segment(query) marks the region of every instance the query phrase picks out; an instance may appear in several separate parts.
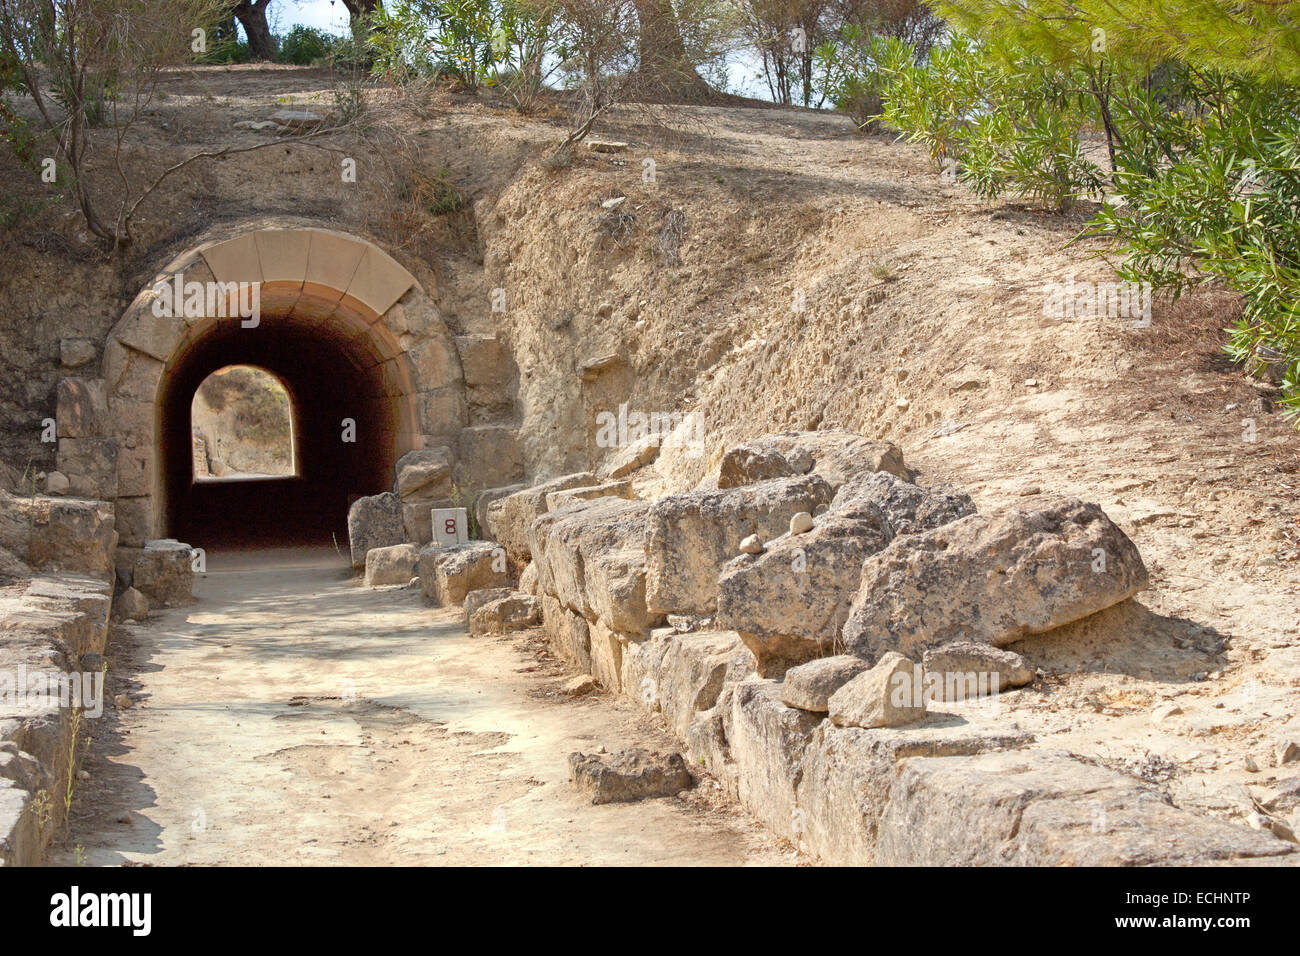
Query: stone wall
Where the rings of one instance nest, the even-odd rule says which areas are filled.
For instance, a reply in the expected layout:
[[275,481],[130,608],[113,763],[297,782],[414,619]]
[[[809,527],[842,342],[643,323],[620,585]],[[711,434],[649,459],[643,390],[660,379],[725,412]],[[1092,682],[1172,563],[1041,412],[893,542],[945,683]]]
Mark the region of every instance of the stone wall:
[[[78,735],[84,719],[93,719],[103,706],[103,657],[113,596],[113,553],[116,540],[111,511],[102,502],[12,498],[0,492],[0,561],[11,575],[24,577],[0,588],[0,736],[0,865],[30,865],[39,863],[45,848],[65,824],[68,798],[76,784]],[[89,675],[88,693],[74,695],[85,675]]]
[[[654,502],[518,492],[488,505],[488,528],[519,553],[519,526],[527,529],[523,589],[536,592],[546,636],[557,655],[666,722],[692,766],[706,770],[769,829],[827,863],[861,865],[1160,865],[1299,856],[1289,841],[1180,808],[1158,787],[1039,741],[997,711],[996,698],[933,702],[903,712],[869,699],[875,674],[901,662],[921,680],[920,660],[927,649],[1005,664],[1019,655],[996,649],[1028,633],[1042,633],[1123,601],[1146,586],[1146,571],[1132,543],[1093,505],[1070,501],[985,517],[959,491],[917,487],[896,449],[852,436],[819,434],[759,441],[723,459],[724,489],[672,495]],[[813,666],[843,673],[815,702],[793,685]],[[601,480],[586,474],[554,483],[600,487]],[[1108,554],[1107,570],[1096,568],[1097,549]]]

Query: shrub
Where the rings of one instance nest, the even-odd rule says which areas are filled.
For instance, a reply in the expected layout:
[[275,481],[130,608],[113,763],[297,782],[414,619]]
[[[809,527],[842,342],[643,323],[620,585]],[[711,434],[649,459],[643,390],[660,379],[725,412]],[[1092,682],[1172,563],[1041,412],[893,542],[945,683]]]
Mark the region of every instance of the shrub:
[[935,48],[918,64],[909,45],[892,39],[876,46],[875,57],[884,95],[883,119],[909,140],[925,145],[933,161],[961,169],[961,176],[982,199],[993,200],[1006,193],[1033,199],[1053,209],[1064,210],[1077,198],[1102,187],[1102,171],[1083,156],[1079,133],[1091,123],[1091,114],[1068,95],[1080,80],[1074,73],[1053,69],[1040,58],[1025,55],[1012,63],[997,57],[971,37],[959,36],[947,45]]
[[1229,331],[1228,354],[1249,367],[1262,362],[1283,364],[1284,414],[1300,417],[1300,231],[1296,227],[1296,210],[1300,208],[1300,120],[1294,112],[1300,89],[1205,70],[1181,76],[1179,91],[1198,90],[1199,109],[1171,111],[1152,109],[1149,99],[1121,102],[1116,116],[1122,127],[1143,123],[1144,136],[1130,131],[1117,151],[1113,189],[1120,202],[1105,206],[1093,222],[1091,233],[1108,237],[1123,260],[1118,272],[1129,281],[1146,281],[1176,297],[1193,283],[1216,279],[1242,295],[1242,315]]
[[[960,165],[962,178],[985,200],[1007,193],[1030,196],[1062,208],[1084,192],[1108,198],[1086,232],[1111,240],[1107,253],[1120,257],[1119,276],[1177,296],[1192,284],[1218,281],[1242,297],[1242,315],[1228,332],[1227,353],[1248,366],[1281,366],[1284,414],[1300,419],[1300,230],[1295,227],[1300,198],[1300,49],[1293,27],[1296,2],[1229,6],[1193,0],[1170,0],[1156,19],[1129,0],[943,0],[939,12],[966,31],[918,62],[905,43],[875,45],[852,72],[869,85],[868,71],[884,76],[882,117],[908,140],[923,144],[934,161]],[[1111,166],[1105,172],[1084,158],[1080,141],[1094,130],[1104,136]]]
[[378,8],[374,15],[369,40],[377,72],[398,82],[422,75],[444,76],[455,80],[463,90],[476,91],[494,61],[493,43],[500,45],[499,21],[493,0],[398,0],[387,8]]
[[856,24],[844,29],[838,42],[829,41],[818,48],[815,54],[816,69],[819,77],[819,87],[837,110],[850,116],[860,129],[874,129],[878,124],[883,105],[884,74],[877,67],[877,53],[883,45],[883,39],[865,32]]
[[330,57],[337,39],[323,30],[303,25],[295,25],[279,42],[279,57],[282,62],[295,65],[309,65],[320,62]]

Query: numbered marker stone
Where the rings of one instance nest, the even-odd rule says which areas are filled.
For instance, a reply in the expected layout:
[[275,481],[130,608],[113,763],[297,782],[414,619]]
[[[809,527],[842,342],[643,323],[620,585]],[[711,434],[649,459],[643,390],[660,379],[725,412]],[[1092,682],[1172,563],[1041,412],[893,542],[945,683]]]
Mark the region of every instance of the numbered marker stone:
[[443,547],[450,547],[465,544],[469,541],[467,508],[455,508],[453,509],[432,509],[432,529],[435,543]]

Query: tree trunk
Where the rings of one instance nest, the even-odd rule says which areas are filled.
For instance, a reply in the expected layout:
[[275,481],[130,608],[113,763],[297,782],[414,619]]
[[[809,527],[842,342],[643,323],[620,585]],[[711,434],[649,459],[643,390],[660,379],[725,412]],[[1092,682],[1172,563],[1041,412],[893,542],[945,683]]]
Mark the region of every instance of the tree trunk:
[[381,7],[381,0],[343,0],[345,8],[349,11],[351,23],[354,29],[361,18]]
[[258,61],[273,60],[276,55],[276,45],[268,24],[266,13],[271,0],[241,0],[232,11],[243,27],[248,40],[251,58]]
[[640,26],[638,45],[640,59],[639,74],[647,93],[673,100],[701,101],[709,97],[711,90],[688,57],[678,22],[670,0],[634,0]]

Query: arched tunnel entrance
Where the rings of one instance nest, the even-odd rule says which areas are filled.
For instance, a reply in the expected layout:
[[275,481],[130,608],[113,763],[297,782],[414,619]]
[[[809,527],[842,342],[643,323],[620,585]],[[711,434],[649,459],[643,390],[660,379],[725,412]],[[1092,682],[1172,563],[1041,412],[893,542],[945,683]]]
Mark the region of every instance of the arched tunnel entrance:
[[[329,545],[334,541],[346,548],[348,507],[355,498],[390,490],[399,424],[396,404],[382,400],[384,385],[379,365],[356,360],[343,343],[321,332],[320,325],[265,314],[256,328],[246,329],[238,322],[219,323],[186,350],[165,380],[160,398],[164,521],[170,535],[204,549]],[[295,417],[298,475],[249,481],[195,481],[190,411],[196,390],[214,372],[230,365],[251,365],[265,369],[280,379],[289,394]]]
[[[409,272],[374,244],[356,237],[313,227],[259,229],[197,247],[177,257],[143,289],[111,332],[104,353],[102,390],[108,404],[103,432],[61,440],[74,471],[103,490],[96,493],[115,502],[120,547],[138,548],[151,538],[174,537],[203,550],[333,544],[348,553],[347,511],[353,499],[394,489],[394,464],[407,452],[438,447],[456,451],[468,425],[466,386],[457,344],[425,292]],[[196,391],[210,374],[231,365],[263,368],[283,384],[294,410],[295,475],[236,482],[194,481],[191,410]],[[260,303],[256,317],[244,316],[241,307],[254,287]]]

